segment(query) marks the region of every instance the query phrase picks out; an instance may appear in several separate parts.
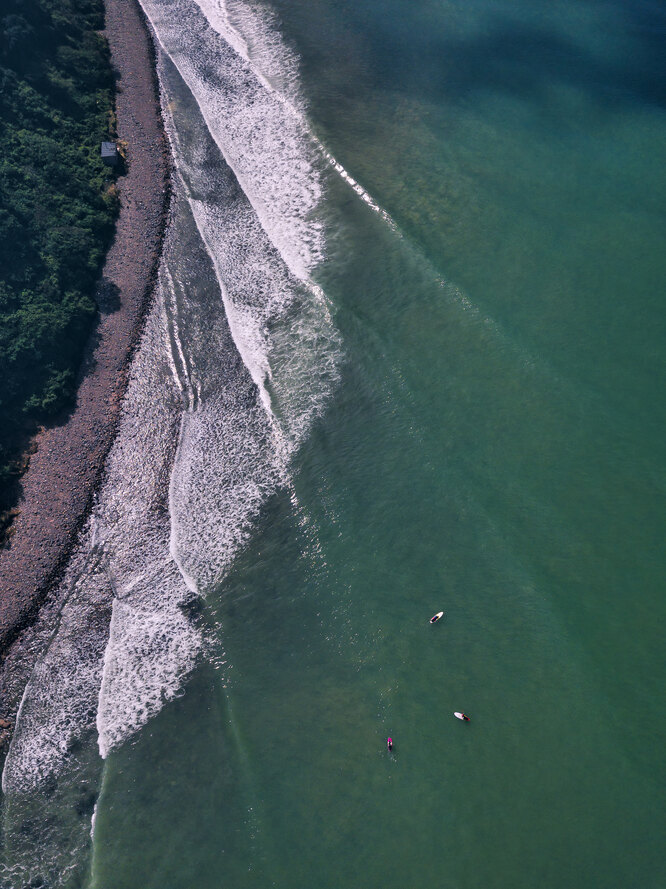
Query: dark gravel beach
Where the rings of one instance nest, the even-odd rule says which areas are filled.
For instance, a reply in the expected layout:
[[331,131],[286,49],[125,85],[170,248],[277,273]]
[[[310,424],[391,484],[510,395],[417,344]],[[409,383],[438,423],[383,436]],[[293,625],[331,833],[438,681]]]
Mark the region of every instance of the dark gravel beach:
[[162,123],[154,61],[154,47],[143,14],[135,0],[106,0],[106,32],[118,78],[116,105],[119,138],[127,143],[128,170],[118,181],[122,201],[114,241],[108,253],[98,296],[102,315],[87,347],[74,409],[55,426],[41,431],[36,440],[36,451],[22,480],[22,493],[11,543],[0,554],[0,654],[4,656],[9,645],[35,616],[44,597],[64,567],[69,552],[89,507],[115,432],[130,360],[153,289],[168,206],[169,155]]

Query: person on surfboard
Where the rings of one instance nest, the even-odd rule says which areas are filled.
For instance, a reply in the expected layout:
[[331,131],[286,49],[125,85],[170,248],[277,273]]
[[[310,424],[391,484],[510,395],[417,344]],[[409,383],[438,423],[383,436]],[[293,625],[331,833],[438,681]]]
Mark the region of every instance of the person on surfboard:
[[431,616],[430,623],[433,624],[436,622],[443,616],[443,612],[439,612],[432,617]]
[[387,748],[389,752],[393,750],[393,742],[391,737],[388,737],[387,742]]

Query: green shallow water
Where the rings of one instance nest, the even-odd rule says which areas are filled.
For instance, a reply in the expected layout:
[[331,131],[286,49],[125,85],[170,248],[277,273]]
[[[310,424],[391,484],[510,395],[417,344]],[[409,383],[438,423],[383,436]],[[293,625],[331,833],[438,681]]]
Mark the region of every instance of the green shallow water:
[[[599,887],[660,886],[663,644],[664,520],[663,297],[666,115],[659,44],[666,23],[657,5],[619,3],[303,3],[277,2],[281,31],[302,59],[301,78],[314,130],[334,155],[396,222],[394,232],[344,185],[331,180],[327,201],[337,232],[319,278],[333,304],[345,351],[341,384],[293,464],[293,491],[272,498],[231,574],[206,603],[206,620],[219,628],[219,669],[202,664],[177,702],[167,705],[136,739],[107,758],[96,817],[91,886],[101,889],[291,887]],[[452,718],[460,708],[472,715],[469,725]],[[427,619],[442,608],[447,617],[435,627]]]

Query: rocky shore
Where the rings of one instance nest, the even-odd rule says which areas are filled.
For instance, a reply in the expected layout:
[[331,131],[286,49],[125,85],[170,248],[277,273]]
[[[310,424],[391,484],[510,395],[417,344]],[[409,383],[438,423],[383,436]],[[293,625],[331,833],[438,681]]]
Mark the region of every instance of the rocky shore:
[[118,79],[116,102],[118,138],[127,144],[127,172],[117,180],[122,202],[114,240],[107,257],[98,291],[100,317],[87,348],[81,372],[75,408],[58,423],[41,431],[34,444],[36,448],[23,479],[19,511],[9,546],[0,552],[0,657],[4,657],[21,630],[32,622],[49,590],[61,575],[77,534],[89,510],[115,431],[131,358],[154,287],[169,201],[169,154],[161,116],[152,38],[137,0],[106,0],[106,33]]

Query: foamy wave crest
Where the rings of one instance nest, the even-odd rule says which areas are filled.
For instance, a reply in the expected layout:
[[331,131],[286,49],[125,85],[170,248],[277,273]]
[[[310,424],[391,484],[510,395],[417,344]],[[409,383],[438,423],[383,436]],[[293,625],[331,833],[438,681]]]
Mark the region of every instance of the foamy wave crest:
[[[264,7],[261,12],[241,0],[195,0],[211,25],[253,69],[260,80],[269,90],[274,90],[278,99],[284,104],[286,113],[297,122],[303,133],[309,133],[309,129],[299,88],[298,73],[298,59],[284,42],[276,25],[274,14]],[[398,231],[397,226],[390,215],[327,149],[317,137],[310,133],[308,137],[324,159],[370,209],[382,218],[394,231]]]
[[155,30],[160,43],[196,99],[208,129],[253,207],[264,229],[293,274],[304,281],[323,256],[324,242],[322,226],[314,217],[322,196],[321,179],[311,141],[299,115],[275,90],[268,88],[266,79],[228,40],[230,29],[224,27],[223,16],[217,16],[215,28],[198,5],[190,0],[143,0],[143,7]]
[[[224,160],[191,93],[175,66],[164,57],[161,66],[162,82],[168,101],[167,127],[184,194],[215,273],[220,301],[208,303],[205,315],[198,317],[191,289],[191,274],[180,271],[171,275],[171,305],[181,308],[173,315],[173,326],[187,328],[188,349],[201,382],[196,407],[184,416],[171,484],[172,554],[193,589],[204,591],[223,576],[238,548],[244,544],[255,517],[268,496],[287,482],[289,461],[323,407],[338,378],[340,341],[324,294],[315,284],[294,275],[268,236],[242,187]],[[255,398],[237,369],[219,357],[229,354],[229,332],[260,398]]]
[[[93,732],[98,693],[102,674],[102,656],[107,641],[112,593],[104,570],[93,553],[93,558],[74,560],[78,570],[69,572],[64,584],[72,589],[60,613],[58,632],[35,667],[24,692],[18,715],[16,728],[2,777],[2,789],[5,794],[23,794],[45,783],[66,764],[76,768],[80,742],[83,735]],[[76,577],[83,566],[85,573]]]
[[202,636],[191,613],[192,595],[169,554],[170,524],[168,509],[168,484],[184,402],[170,366],[171,356],[163,306],[158,301],[150,315],[133,365],[116,440],[107,461],[105,483],[56,598],[61,604],[58,621],[45,627],[50,637],[26,687],[3,774],[5,826],[11,839],[4,851],[11,885],[27,885],[34,876],[55,886],[68,884],[90,841],[90,823],[101,769],[99,756],[124,741],[180,691],[202,648]]
[[[107,461],[105,480],[68,575],[59,624],[27,687],[2,781],[9,793],[25,793],[72,765],[94,735],[102,757],[131,737],[167,702],[177,696],[205,648],[200,595],[223,578],[269,495],[288,483],[290,459],[330,395],[338,376],[340,343],[325,296],[309,275],[323,254],[323,226],[313,218],[321,193],[315,153],[294,107],[277,96],[268,79],[277,75],[267,52],[261,78],[193,5],[181,0],[169,0],[162,5],[146,2],[150,17],[178,67],[162,55],[160,73],[177,171],[173,211],[160,268],[158,295],[133,362],[116,439]],[[256,25],[253,38],[236,45],[250,56],[262,28]]]
[[398,227],[388,212],[377,203],[373,198],[351,175],[324,146],[318,139],[316,142],[317,146],[326,160],[339,175],[370,208],[386,222],[393,231],[398,232]]
[[279,30],[275,15],[265,5],[260,9],[242,0],[195,0],[211,26],[225,39],[244,60],[252,65],[257,76],[267,88],[276,90],[280,99],[288,101],[294,111],[301,113],[302,105],[298,75],[298,59],[286,44]]
[[161,606],[144,609],[116,600],[113,604],[110,638],[106,651],[97,718],[99,750],[104,758],[113,747],[126,740],[160,710],[166,701],[174,698],[180,689],[182,681],[193,667],[199,646],[197,634],[183,613],[179,611],[177,603],[167,602]]
[[[190,369],[188,387],[194,387],[186,402],[192,406],[182,414],[176,455],[170,479],[169,502],[171,525],[170,552],[190,590],[201,592],[219,579],[250,533],[251,524],[266,497],[284,480],[284,466],[277,458],[276,430],[252,380],[263,360],[263,353],[248,350],[248,328],[242,322],[251,317],[248,309],[235,315],[235,333],[225,317],[225,306],[214,276],[212,264],[202,242],[195,239],[196,230],[186,202],[181,198],[178,219],[174,221],[174,237],[189,247],[174,263],[168,278],[168,315],[170,327],[183,342]],[[246,353],[243,361],[233,342],[238,336]],[[208,268],[208,288],[202,288],[202,270]],[[190,218],[189,241],[185,237],[186,219]],[[200,284],[195,290],[191,285],[194,279]]]
[[159,299],[148,320],[141,348],[134,362],[118,436],[107,462],[107,480],[95,513],[94,537],[96,546],[103,550],[107,574],[113,590],[112,619],[104,658],[96,721],[100,754],[105,757],[113,746],[123,742],[180,692],[184,679],[193,667],[203,644],[200,632],[186,612],[193,596],[170,555],[170,518],[168,510],[168,485],[184,403],[172,371],[173,356],[161,290]]

